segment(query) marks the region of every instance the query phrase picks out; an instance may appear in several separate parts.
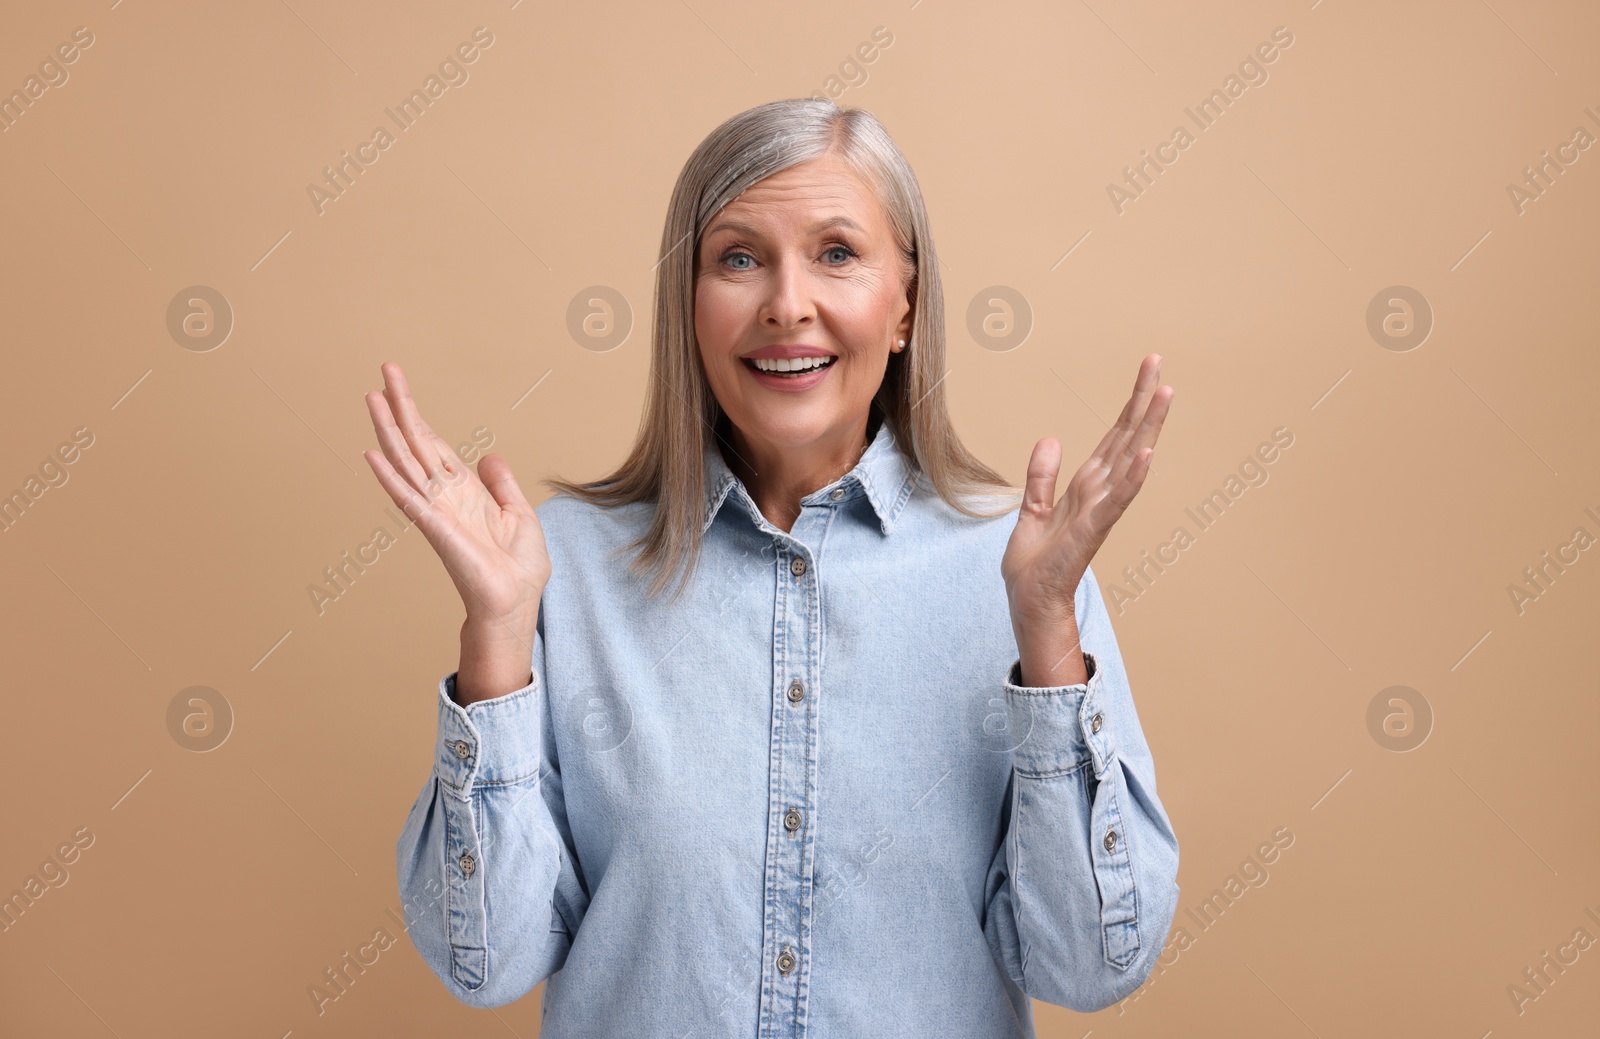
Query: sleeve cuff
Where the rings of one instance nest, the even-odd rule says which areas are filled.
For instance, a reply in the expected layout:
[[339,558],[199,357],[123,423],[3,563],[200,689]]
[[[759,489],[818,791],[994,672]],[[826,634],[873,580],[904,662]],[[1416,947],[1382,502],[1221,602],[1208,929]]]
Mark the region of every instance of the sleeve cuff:
[[542,754],[542,726],[539,676],[535,671],[529,684],[510,693],[464,706],[453,700],[457,672],[452,672],[439,682],[438,731],[435,772],[443,783],[464,800],[476,784],[508,785],[538,775]]
[[1096,778],[1103,776],[1116,751],[1102,689],[1104,673],[1088,650],[1083,652],[1088,682],[1047,687],[1020,686],[1020,658],[1008,670],[1004,686],[1011,730],[1018,742],[1013,749],[1013,763],[1019,772],[1029,775],[1061,774],[1090,762]]

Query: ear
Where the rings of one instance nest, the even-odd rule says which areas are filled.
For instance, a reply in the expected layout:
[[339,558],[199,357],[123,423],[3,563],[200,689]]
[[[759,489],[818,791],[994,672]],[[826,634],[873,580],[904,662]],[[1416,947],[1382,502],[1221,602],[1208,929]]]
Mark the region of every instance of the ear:
[[891,350],[895,352],[902,352],[911,346],[913,322],[911,311],[906,314],[896,327],[894,338],[906,342],[906,347],[891,346]]
[[899,339],[905,339],[908,349],[912,339],[912,332],[917,300],[918,278],[914,265],[906,287],[906,297],[907,309],[905,315],[896,327],[895,337]]

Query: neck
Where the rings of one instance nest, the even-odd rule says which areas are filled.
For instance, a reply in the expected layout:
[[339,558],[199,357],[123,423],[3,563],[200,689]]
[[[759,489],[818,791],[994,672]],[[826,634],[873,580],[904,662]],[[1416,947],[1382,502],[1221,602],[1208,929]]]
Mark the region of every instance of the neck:
[[801,499],[843,477],[858,464],[878,426],[877,416],[863,416],[843,430],[800,447],[747,436],[731,423],[726,438],[732,449],[719,445],[731,470],[743,482],[753,501],[767,521],[786,532],[791,530],[801,511]]

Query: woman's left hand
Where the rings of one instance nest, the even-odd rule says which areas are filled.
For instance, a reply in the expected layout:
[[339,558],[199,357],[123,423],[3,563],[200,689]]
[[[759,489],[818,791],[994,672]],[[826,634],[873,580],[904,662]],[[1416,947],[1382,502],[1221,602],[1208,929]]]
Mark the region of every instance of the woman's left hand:
[[1161,355],[1152,353],[1143,359],[1131,398],[1093,453],[1073,476],[1060,503],[1056,501],[1055,490],[1062,449],[1056,438],[1047,437],[1037,442],[1028,465],[1024,498],[1001,564],[1013,622],[1020,642],[1034,632],[1043,637],[1072,623],[1076,635],[1074,605],[1076,589],[1090,561],[1144,482],[1156,441],[1175,391],[1169,386],[1158,386]]

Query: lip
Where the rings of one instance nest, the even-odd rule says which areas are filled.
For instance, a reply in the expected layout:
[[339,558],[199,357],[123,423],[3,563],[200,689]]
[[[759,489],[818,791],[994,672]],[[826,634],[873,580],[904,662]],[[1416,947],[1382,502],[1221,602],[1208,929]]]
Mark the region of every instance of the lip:
[[763,347],[740,356],[744,359],[792,359],[806,357],[831,357],[836,355],[823,349],[806,345],[780,344]]
[[[838,360],[820,369],[795,377],[771,374],[758,370],[753,364],[741,359],[741,366],[759,385],[778,392],[791,393],[804,392],[820,384],[838,365]],[[824,353],[802,353],[795,356],[837,356]]]

